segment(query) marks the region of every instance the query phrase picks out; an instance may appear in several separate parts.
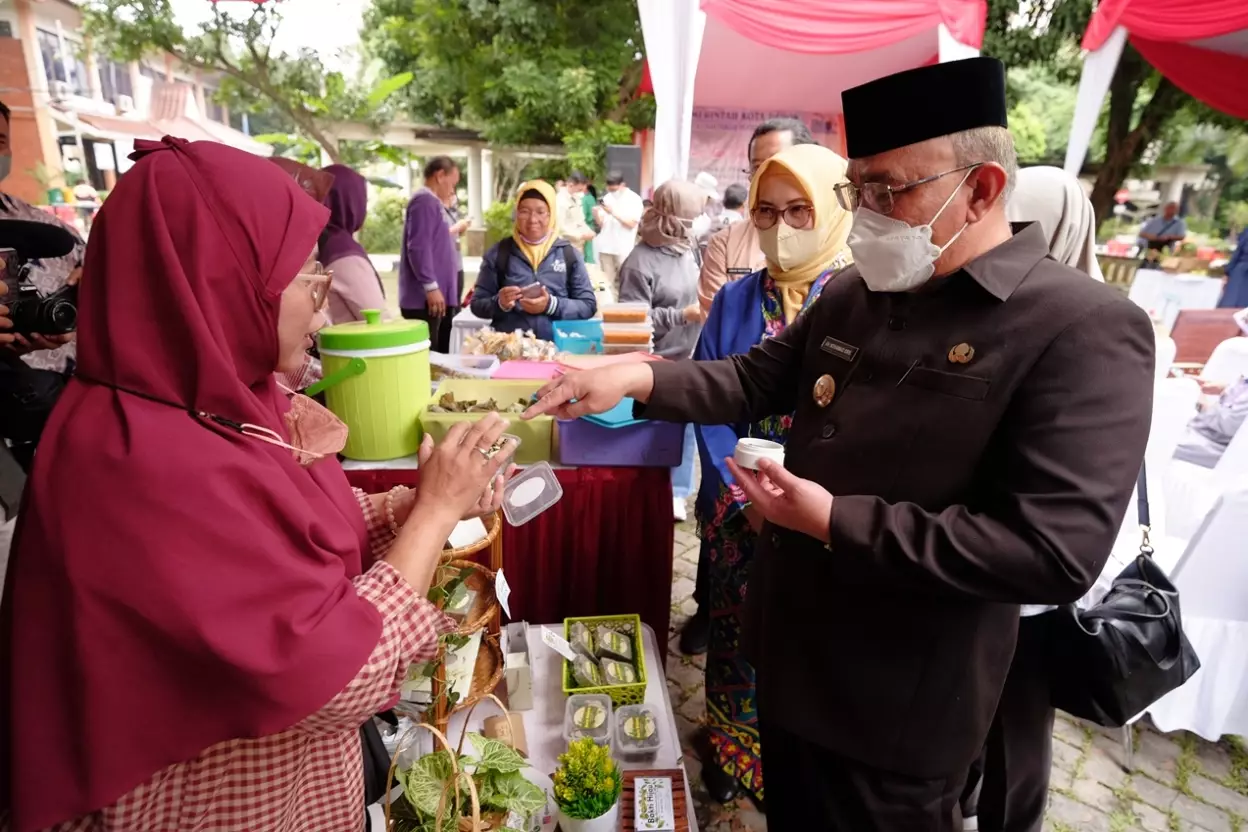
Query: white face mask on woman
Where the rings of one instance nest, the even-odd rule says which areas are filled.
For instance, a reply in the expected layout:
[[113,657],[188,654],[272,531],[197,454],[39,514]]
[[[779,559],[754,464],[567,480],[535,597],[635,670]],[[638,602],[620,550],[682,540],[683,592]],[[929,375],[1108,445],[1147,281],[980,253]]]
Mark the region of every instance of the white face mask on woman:
[[878,292],[899,292],[915,288],[930,279],[934,272],[934,264],[944,251],[957,240],[970,223],[966,223],[942,246],[937,246],[931,242],[932,226],[951,203],[974,168],[968,170],[957,187],[927,224],[914,226],[860,206],[854,212],[853,225],[847,241],[861,275],[870,290]]

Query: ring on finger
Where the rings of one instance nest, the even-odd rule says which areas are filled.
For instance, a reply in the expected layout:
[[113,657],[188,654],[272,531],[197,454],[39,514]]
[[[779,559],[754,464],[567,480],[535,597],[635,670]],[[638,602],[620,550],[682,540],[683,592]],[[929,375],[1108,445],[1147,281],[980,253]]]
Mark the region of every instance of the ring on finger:
[[478,447],[474,447],[474,451],[475,450],[480,453],[486,462],[492,461],[492,455],[489,449]]

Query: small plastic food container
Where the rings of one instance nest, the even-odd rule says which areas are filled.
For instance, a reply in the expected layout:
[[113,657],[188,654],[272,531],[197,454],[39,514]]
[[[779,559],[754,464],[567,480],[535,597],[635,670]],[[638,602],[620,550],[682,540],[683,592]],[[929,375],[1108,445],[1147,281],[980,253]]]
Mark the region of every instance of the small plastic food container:
[[605,344],[603,350],[603,354],[608,356],[615,355],[621,355],[633,353],[653,353],[653,341],[648,343],[632,345],[628,344]]
[[647,344],[653,340],[653,326],[647,322],[639,324],[604,324],[602,333],[604,345],[626,344],[630,345]]
[[601,307],[602,320],[604,324],[636,324],[645,323],[649,320],[650,308],[645,302],[630,302],[622,303],[608,304]]
[[650,762],[656,759],[661,746],[661,738],[659,732],[659,720],[657,710],[646,704],[622,706],[615,712],[615,750],[621,759],[628,762]]
[[758,470],[760,461],[764,459],[770,460],[783,467],[785,459],[785,449],[783,445],[766,440],[750,438],[741,438],[735,447],[734,454],[734,459],[741,467],[753,470]]
[[568,697],[565,708],[564,737],[568,742],[587,737],[591,738],[599,745],[610,747],[613,728],[613,708],[611,700],[608,696],[597,694],[577,694]]
[[502,509],[507,520],[512,526],[520,526],[528,522],[552,506],[562,498],[563,491],[550,465],[545,462],[540,462],[525,469],[510,479],[505,486]]

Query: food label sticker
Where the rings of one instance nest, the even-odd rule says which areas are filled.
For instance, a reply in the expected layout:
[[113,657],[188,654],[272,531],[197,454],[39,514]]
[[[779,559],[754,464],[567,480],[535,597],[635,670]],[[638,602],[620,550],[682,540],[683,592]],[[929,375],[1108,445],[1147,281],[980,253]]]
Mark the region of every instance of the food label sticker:
[[506,580],[501,567],[496,574],[495,585],[495,592],[497,600],[509,619],[512,617],[509,607],[509,598],[511,590],[509,585]]
[[549,647],[569,661],[573,661],[576,655],[570,644],[563,638],[552,631],[548,627],[541,627],[543,642]]

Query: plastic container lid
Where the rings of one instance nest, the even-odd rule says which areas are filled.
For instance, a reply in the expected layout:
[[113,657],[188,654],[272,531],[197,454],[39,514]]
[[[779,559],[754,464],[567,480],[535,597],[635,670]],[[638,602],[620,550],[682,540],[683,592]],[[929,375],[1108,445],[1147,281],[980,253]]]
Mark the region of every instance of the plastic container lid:
[[564,738],[568,741],[585,737],[591,737],[600,745],[610,746],[613,732],[613,706],[609,696],[600,694],[573,694],[565,701]]
[[401,319],[392,321],[382,321],[380,310],[362,310],[365,321],[358,321],[331,326],[321,330],[318,337],[320,349],[324,351],[351,351],[389,349],[401,347],[412,347],[429,346],[429,326],[425,321]]
[[634,323],[605,323],[601,326],[604,337],[612,333],[642,333],[640,332],[652,333],[654,329],[652,322],[638,322]]
[[622,756],[631,761],[653,759],[661,748],[660,721],[659,713],[651,706],[645,703],[638,705],[621,706],[615,713],[615,748]]
[[502,509],[507,520],[512,526],[521,526],[551,507],[561,499],[563,491],[550,465],[545,462],[538,462],[511,478],[505,486]]
[[785,459],[785,446],[767,440],[751,438],[740,438],[734,449],[734,459],[738,465],[751,470],[758,470],[760,460],[768,459],[783,467]]

